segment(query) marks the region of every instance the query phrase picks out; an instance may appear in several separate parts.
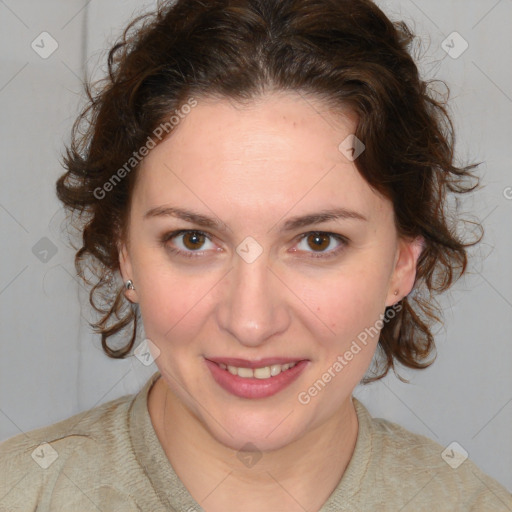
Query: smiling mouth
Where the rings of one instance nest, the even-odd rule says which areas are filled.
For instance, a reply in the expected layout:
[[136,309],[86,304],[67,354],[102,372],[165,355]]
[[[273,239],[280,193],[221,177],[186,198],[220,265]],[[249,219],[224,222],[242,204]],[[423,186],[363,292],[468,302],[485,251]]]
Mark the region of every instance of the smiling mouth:
[[298,358],[282,357],[263,358],[256,360],[249,360],[237,358],[214,357],[205,359],[215,364],[219,367],[232,375],[247,379],[269,379],[277,376],[293,368],[298,364],[306,360]]
[[299,377],[308,366],[310,361],[306,359],[292,358],[267,358],[256,360],[252,360],[218,357],[220,358],[205,358],[206,365],[210,370],[212,377],[223,389],[236,396],[243,398],[266,398],[278,393],[286,388]]
[[233,375],[236,375],[242,378],[247,378],[266,379],[274,377],[294,367],[298,362],[291,362],[293,363],[277,364],[255,368],[240,367],[231,365],[227,365],[223,363],[216,363],[219,367]]

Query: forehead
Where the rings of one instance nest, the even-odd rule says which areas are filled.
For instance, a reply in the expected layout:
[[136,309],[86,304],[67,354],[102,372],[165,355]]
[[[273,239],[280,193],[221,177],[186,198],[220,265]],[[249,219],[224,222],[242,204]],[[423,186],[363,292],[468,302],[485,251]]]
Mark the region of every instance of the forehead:
[[[226,99],[201,98],[179,124],[168,141],[175,155],[184,156],[196,162],[206,161],[212,153],[223,161],[239,162],[245,165],[254,159],[259,162],[303,159],[309,160],[318,159],[320,152],[335,162],[342,162],[343,158],[338,149],[340,138],[355,131],[356,117],[348,111],[335,115],[319,99],[294,92],[274,92],[255,99],[245,105]],[[175,139],[175,144],[170,143],[171,139]]]
[[321,100],[292,92],[268,94],[246,105],[241,105],[225,99],[202,98],[180,121],[169,137],[152,150],[142,164],[135,193],[137,201],[149,207],[185,199],[196,202],[201,199],[221,209],[227,201],[232,208],[242,208],[249,213],[264,209],[279,210],[294,204],[303,209],[317,208],[324,203],[332,207],[340,206],[359,210],[366,217],[378,216],[386,206],[382,197],[372,190],[359,173],[355,165],[339,149],[340,144],[355,131],[357,118],[349,112],[334,114]]

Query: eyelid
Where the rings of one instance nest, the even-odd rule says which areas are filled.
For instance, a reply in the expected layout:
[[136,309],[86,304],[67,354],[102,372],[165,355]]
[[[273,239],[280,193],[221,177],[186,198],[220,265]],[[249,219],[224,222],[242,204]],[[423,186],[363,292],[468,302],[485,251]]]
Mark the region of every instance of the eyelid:
[[167,241],[178,236],[182,234],[189,233],[197,233],[204,236],[210,240],[211,242],[212,238],[212,235],[199,229],[178,229],[180,230],[176,230],[164,233],[161,237],[162,241]]

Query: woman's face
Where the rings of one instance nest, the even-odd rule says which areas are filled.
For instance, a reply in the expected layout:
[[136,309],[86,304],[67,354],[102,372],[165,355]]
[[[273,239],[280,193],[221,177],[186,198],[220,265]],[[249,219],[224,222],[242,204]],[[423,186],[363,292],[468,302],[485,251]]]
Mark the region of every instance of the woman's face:
[[[391,202],[374,192],[358,172],[350,154],[339,150],[340,144],[355,131],[355,117],[333,117],[321,102],[292,93],[273,93],[245,108],[226,101],[200,99],[165,141],[152,150],[142,163],[134,190],[128,228],[128,244],[121,247],[120,256],[123,279],[132,279],[136,288],[126,295],[139,303],[146,335],[160,352],[155,361],[171,391],[215,439],[236,450],[250,441],[262,450],[276,449],[298,439],[349,407],[351,394],[371,363],[386,306],[394,304],[412,289],[420,244],[398,239]],[[297,363],[286,371],[285,363]]]

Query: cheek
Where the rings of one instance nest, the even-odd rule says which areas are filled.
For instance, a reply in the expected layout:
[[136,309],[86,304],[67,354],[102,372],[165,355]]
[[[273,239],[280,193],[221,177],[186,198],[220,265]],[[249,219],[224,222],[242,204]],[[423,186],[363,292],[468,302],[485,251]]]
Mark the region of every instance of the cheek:
[[171,341],[176,342],[180,340],[186,343],[194,333],[199,331],[207,315],[208,301],[205,295],[213,287],[206,280],[200,281],[177,273],[172,275],[155,273],[154,275],[147,274],[144,280],[144,287],[139,294],[139,304],[147,337],[151,339],[151,336],[166,343]]
[[[384,311],[385,287],[381,276],[373,275],[367,272],[363,278],[355,272],[333,275],[323,280],[313,282],[309,280],[302,282],[301,297],[310,313],[309,328],[318,334],[316,341],[333,350],[344,350],[354,340],[365,337],[363,333],[370,331],[375,334],[371,327],[375,325]],[[369,334],[367,342],[372,341]]]
[[[310,385],[316,389],[318,380],[324,383],[333,382],[322,395],[323,399],[315,402],[319,413],[326,407],[331,410],[334,404],[340,404],[346,399],[347,393],[355,388],[368,370],[375,353],[382,324],[380,319],[385,310],[382,306],[384,299],[382,284],[375,279],[362,280],[354,277],[347,278],[326,281],[321,289],[311,289],[308,298],[308,305],[318,319],[311,322],[309,330],[313,332],[315,363],[314,378],[310,379]],[[321,329],[312,330],[314,325],[322,325]]]

